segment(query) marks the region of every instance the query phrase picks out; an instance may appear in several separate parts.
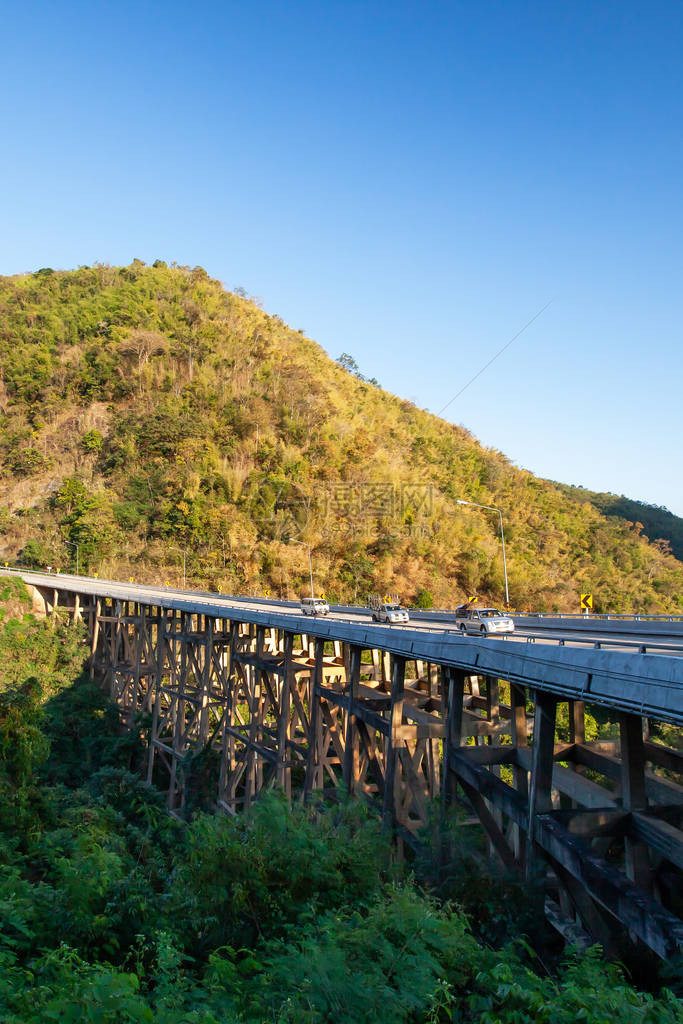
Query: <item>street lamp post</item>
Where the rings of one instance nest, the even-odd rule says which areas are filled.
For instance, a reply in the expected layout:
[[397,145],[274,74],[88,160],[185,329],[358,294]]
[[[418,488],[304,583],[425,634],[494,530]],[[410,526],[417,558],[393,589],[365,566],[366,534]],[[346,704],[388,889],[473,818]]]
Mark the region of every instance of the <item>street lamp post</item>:
[[311,598],[315,598],[314,592],[313,579],[312,566],[311,547],[306,542],[290,539],[290,543],[299,544],[306,547],[308,552],[309,568],[310,581],[311,593]]
[[168,549],[177,551],[183,555],[183,589],[187,588],[186,587],[186,549],[181,549],[178,547],[172,546]]
[[495,507],[487,506],[464,500],[456,499],[456,504],[461,505],[467,505],[478,508],[493,511],[498,513],[500,521],[502,548],[503,561],[505,585],[505,591],[506,605],[509,605],[509,596],[505,544],[502,513],[501,510]]
[[65,543],[70,546],[74,546],[76,550],[76,574],[80,576],[79,565],[79,545],[77,542],[73,542],[66,540]]

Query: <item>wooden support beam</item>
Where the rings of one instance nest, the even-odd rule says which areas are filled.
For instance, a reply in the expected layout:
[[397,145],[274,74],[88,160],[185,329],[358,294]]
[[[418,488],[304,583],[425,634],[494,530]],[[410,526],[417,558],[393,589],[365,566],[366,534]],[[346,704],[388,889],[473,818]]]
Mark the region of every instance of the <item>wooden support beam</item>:
[[[567,759],[601,774],[614,781],[621,783],[622,765],[617,753],[618,748],[614,741],[594,741],[584,744],[576,744],[571,754]],[[683,787],[666,778],[658,776],[649,771],[645,771],[645,790],[648,802],[675,803],[683,804]]]
[[677,773],[683,775],[683,750],[679,750],[646,740],[644,740],[644,750],[646,759],[654,764],[664,768],[673,773]]
[[[258,758],[260,754],[261,720],[264,703],[262,688],[262,675],[249,665],[239,665],[243,672],[242,679],[244,683],[243,692],[248,718],[248,742],[246,748],[243,795],[243,804],[245,808],[249,807],[257,795],[259,779]],[[284,780],[286,753],[282,761],[278,755],[276,766],[276,778],[282,785]],[[283,737],[278,736],[278,752],[286,747]],[[235,736],[242,734],[234,730]]]
[[581,920],[593,939],[598,941],[607,955],[612,954],[617,921],[595,902],[580,882],[561,864],[555,862],[553,866],[558,880],[567,892]]
[[457,780],[455,775],[451,770],[450,754],[460,748],[462,744],[463,734],[463,710],[465,687],[465,672],[449,666],[443,669],[443,686],[447,690],[446,705],[446,734],[444,744],[442,783],[442,803],[444,810],[451,808],[455,804],[457,797]]
[[[620,714],[621,760],[621,776],[622,806],[629,811],[641,811],[646,809],[647,803],[645,784],[645,756],[642,726],[642,718],[636,715]],[[625,842],[626,870],[629,877],[648,892],[651,887],[651,874],[647,846],[640,840],[627,836]]]
[[510,786],[476,762],[473,756],[476,748],[467,747],[450,750],[449,764],[460,782],[466,783],[501,809],[503,813],[523,829],[527,830],[529,817],[527,801]]
[[143,647],[146,630],[145,611],[138,605],[136,617],[137,621],[133,628],[132,644],[134,653],[134,663],[127,712],[128,726],[132,727],[138,713],[138,706],[140,697],[141,671]]
[[201,707],[199,725],[199,734],[198,738],[200,746],[204,746],[208,743],[210,718],[209,713],[210,703],[211,673],[213,658],[214,618],[205,615],[204,627],[205,639],[203,646],[203,655],[201,669],[201,691],[200,695]]
[[[528,746],[528,727],[526,709],[526,690],[522,687],[511,683],[510,688],[511,712],[510,722],[511,740],[515,751]],[[515,790],[524,800],[528,799],[528,769],[517,760],[513,769],[513,782]],[[526,863],[526,850],[527,838],[525,830],[521,829],[518,824],[513,822],[512,827],[512,842],[516,857],[521,864]]]
[[489,809],[485,800],[475,787],[461,779],[463,788],[490,842],[491,846],[499,856],[505,868],[512,873],[519,874],[520,868],[513,851],[508,844],[502,831],[499,822]]
[[536,695],[533,739],[531,781],[529,799],[529,822],[527,830],[530,841],[527,846],[526,875],[528,881],[537,881],[539,876],[543,874],[542,861],[536,856],[535,839],[535,829],[537,816],[552,809],[552,785],[557,699],[552,695],[537,690]]
[[553,819],[561,823],[571,834],[586,840],[607,837],[613,838],[624,836],[629,827],[630,815],[622,810],[614,807],[607,807],[598,809],[587,810],[579,809],[554,811],[550,812]]
[[667,959],[683,953],[683,923],[612,866],[597,856],[576,837],[550,815],[539,814],[535,824],[535,840],[550,857],[581,883],[584,890],[623,924],[631,932],[662,958]]
[[357,726],[360,743],[366,763],[366,767],[372,778],[378,794],[383,799],[385,780],[384,767],[379,755],[376,734],[372,734],[363,720],[358,720]]
[[343,709],[347,714],[352,706],[354,718],[364,721],[368,726],[387,736],[392,732],[390,722],[379,713],[366,706],[357,699],[353,703],[350,696],[321,686],[318,690],[319,694],[329,705]]
[[631,831],[634,838],[644,841],[648,846],[659,853],[669,861],[683,871],[683,831],[666,821],[658,820],[650,815],[639,812],[632,812],[630,817]]
[[305,781],[304,786],[304,797],[308,797],[314,789],[321,789],[324,781],[323,768],[323,723],[321,711],[319,691],[323,681],[324,641],[320,638],[315,638],[315,665],[311,680],[310,692],[308,752]]
[[364,711],[358,704],[358,693],[359,687],[362,649],[356,645],[349,645],[347,656],[347,695],[348,701],[343,768],[343,782],[349,793],[355,792],[358,781],[360,752],[356,724],[356,717]]
[[101,599],[96,596],[94,604],[94,611],[91,617],[92,624],[91,629],[90,657],[89,664],[89,674],[91,681],[95,678],[97,654],[100,635],[101,622],[100,618],[101,610]]
[[630,810],[641,810],[647,807],[647,799],[645,789],[645,759],[642,729],[642,720],[640,716],[625,714],[620,714],[622,801],[624,807]]
[[392,663],[390,734],[387,738],[384,796],[383,803],[383,823],[386,828],[392,827],[396,817],[396,811],[400,801],[398,762],[398,750],[400,742],[398,732],[403,720],[403,710],[405,695],[405,658],[393,655]]
[[[534,841],[541,849],[578,881],[592,899],[596,900],[660,956],[668,957],[674,950],[683,949],[683,923],[664,909],[613,867],[594,854],[562,822],[563,817],[574,812],[552,812],[536,815]],[[451,753],[451,762],[461,781],[501,808],[506,815],[523,827],[528,819],[526,804],[516,792],[474,761],[467,747]],[[617,818],[610,823],[618,827]]]
[[570,700],[568,703],[569,717],[569,729],[570,741],[573,743],[585,743],[585,701]]
[[[568,795],[579,806],[589,808],[600,808],[608,806],[617,806],[614,796],[609,790],[595,782],[555,763],[553,767],[552,778],[552,789]],[[556,758],[558,754],[564,760],[571,760],[575,752],[581,752],[585,749],[579,745],[564,745],[555,745]],[[532,748],[518,748],[518,764],[527,771],[532,771]]]
[[500,714],[499,680],[494,676],[486,676],[486,705],[487,719],[495,726],[499,724]]

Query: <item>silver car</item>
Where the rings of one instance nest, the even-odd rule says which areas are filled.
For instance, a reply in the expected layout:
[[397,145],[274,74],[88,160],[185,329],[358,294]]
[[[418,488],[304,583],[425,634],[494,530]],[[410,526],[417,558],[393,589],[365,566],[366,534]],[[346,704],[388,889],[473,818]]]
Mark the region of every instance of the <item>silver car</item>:
[[485,636],[514,632],[514,623],[512,618],[495,608],[479,608],[456,608],[456,625],[463,635],[469,633],[474,633]]

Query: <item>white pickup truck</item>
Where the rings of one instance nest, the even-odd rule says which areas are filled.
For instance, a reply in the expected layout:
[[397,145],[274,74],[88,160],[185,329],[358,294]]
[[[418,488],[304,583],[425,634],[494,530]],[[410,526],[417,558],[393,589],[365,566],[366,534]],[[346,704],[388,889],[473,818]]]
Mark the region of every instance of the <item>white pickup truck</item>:
[[405,623],[409,622],[409,615],[407,610],[397,601],[384,600],[378,597],[370,597],[369,602],[369,606],[371,610],[373,621],[380,622],[384,622],[388,624]]
[[514,622],[512,618],[495,608],[482,608],[476,609],[468,605],[463,605],[455,609],[455,620],[456,626],[462,634],[475,633],[485,636],[514,632]]

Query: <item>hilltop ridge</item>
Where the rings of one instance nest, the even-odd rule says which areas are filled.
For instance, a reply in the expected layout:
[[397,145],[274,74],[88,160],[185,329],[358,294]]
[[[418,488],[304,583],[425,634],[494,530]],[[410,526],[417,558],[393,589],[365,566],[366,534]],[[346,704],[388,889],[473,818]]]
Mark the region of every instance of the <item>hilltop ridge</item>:
[[498,517],[456,504],[459,499],[500,507],[504,514],[511,602],[518,609],[578,610],[578,594],[589,589],[595,596],[597,610],[660,612],[683,610],[683,565],[657,537],[644,538],[640,523],[600,511],[589,492],[544,480],[513,466],[501,452],[483,447],[471,434],[387,392],[330,359],[319,345],[242,295],[227,291],[201,269],[135,262],[126,267],[97,266],[0,278],[0,511],[2,560],[75,568],[76,544],[81,569],[109,576],[179,583],[185,548],[189,584],[238,593],[265,592],[288,598],[304,591],[309,569],[303,542],[312,546],[316,589],[337,600],[362,601],[371,590],[397,592],[406,601],[451,606],[472,593],[500,603],[504,591]]

